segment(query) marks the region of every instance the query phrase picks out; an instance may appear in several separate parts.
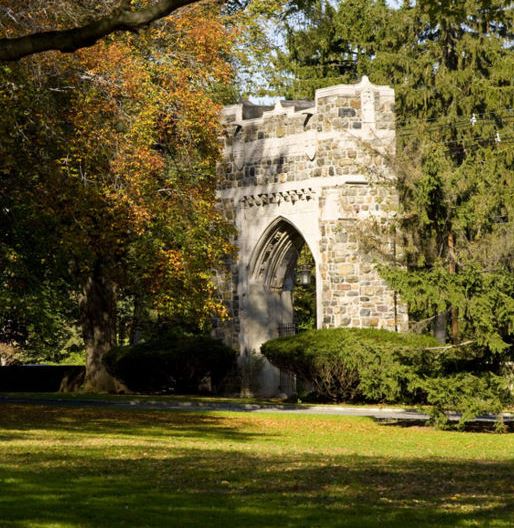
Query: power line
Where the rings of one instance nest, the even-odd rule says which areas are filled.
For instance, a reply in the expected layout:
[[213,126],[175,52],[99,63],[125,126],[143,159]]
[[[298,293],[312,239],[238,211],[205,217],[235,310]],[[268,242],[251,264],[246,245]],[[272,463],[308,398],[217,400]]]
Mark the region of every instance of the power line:
[[[468,118],[462,118],[452,123],[443,123],[436,125],[430,125],[425,129],[428,131],[432,131],[446,129],[462,129],[468,127],[477,128],[478,130],[479,125],[489,124],[498,129],[497,121],[501,121],[505,124],[509,124],[514,121],[514,115],[508,117],[498,118],[498,120],[488,119],[479,119],[475,116],[479,114],[472,114],[472,116]],[[410,135],[409,131],[420,128],[420,126],[428,122],[420,120],[417,124],[413,124],[407,127],[399,126],[399,136],[404,135]],[[473,116],[476,118],[473,120]]]
[[[495,116],[501,118],[500,112],[501,113],[514,114],[514,108],[505,108],[500,111],[493,111],[481,113],[474,112],[470,115],[464,116],[459,116],[459,118],[455,120],[456,122],[463,121],[470,124],[474,115],[475,118],[489,116]],[[425,119],[418,121],[422,123],[434,122],[440,120],[442,116]],[[418,125],[412,124],[411,127],[417,126]]]

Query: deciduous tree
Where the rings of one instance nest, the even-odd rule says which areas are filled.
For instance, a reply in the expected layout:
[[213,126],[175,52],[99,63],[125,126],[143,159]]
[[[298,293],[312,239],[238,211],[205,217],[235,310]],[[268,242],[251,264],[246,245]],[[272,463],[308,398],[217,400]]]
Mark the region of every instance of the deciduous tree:
[[[53,281],[58,281],[78,304],[87,354],[86,387],[96,390],[116,389],[101,362],[102,355],[115,343],[116,310],[121,296],[143,296],[148,307],[206,321],[213,314],[222,315],[224,308],[216,298],[209,270],[218,264],[230,248],[227,239],[228,228],[214,207],[214,166],[218,153],[218,87],[230,83],[233,75],[229,62],[233,38],[221,19],[218,5],[209,2],[193,8],[184,9],[137,34],[113,35],[86,49],[62,56],[54,52],[31,56],[1,69],[1,100],[5,110],[0,118],[1,160],[3,213],[13,216],[12,230],[17,235],[16,258],[30,267],[45,268]],[[30,238],[21,233],[21,226],[29,224],[42,242],[29,263]],[[12,280],[3,281],[4,292],[12,286]]]
[[[73,52],[81,48],[92,46],[102,38],[118,31],[136,31],[147,26],[151,23],[169,15],[180,8],[194,3],[199,0],[157,0],[150,2],[139,3],[132,0],[105,0],[101,2],[86,2],[77,9],[64,0],[51,8],[56,18],[61,19],[62,15],[67,16],[73,21],[73,27],[47,30],[41,30],[18,36],[7,36],[0,39],[0,61],[15,61],[32,54],[52,50],[57,50],[63,52]],[[22,8],[23,13],[19,13],[19,7],[13,2],[3,2],[3,11],[15,21],[18,15],[24,15],[24,19],[37,20],[38,7],[41,11],[48,12],[48,6],[35,6],[36,2],[30,2],[28,7]],[[90,15],[84,20],[84,13]]]

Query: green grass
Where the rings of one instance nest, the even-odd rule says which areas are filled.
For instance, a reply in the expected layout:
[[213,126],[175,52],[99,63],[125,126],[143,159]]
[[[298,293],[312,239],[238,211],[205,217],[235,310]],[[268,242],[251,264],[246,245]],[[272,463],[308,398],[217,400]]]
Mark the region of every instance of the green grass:
[[4,396],[15,399],[46,400],[52,399],[63,400],[84,400],[118,402],[126,402],[135,401],[146,402],[150,401],[163,402],[193,402],[208,403],[212,402],[229,403],[277,403],[277,400],[267,399],[210,396],[188,395],[163,395],[159,394],[155,395],[145,394],[115,394],[99,393],[71,392],[67,393],[61,392],[0,392],[0,397]]
[[234,413],[212,413],[52,407],[0,404],[0,528],[237,527],[382,527],[514,527],[514,434],[442,432],[428,428],[379,425],[365,418]]
[[134,394],[116,394],[73,392],[69,393],[57,392],[0,392],[0,397],[39,401],[51,400],[82,401],[132,402],[153,403],[165,402],[176,403],[191,402],[201,404],[221,403],[226,404],[245,404],[299,406],[308,408],[314,405],[330,406],[334,405],[352,408],[383,408],[417,410],[422,412],[428,410],[430,406],[422,405],[404,405],[387,403],[381,404],[355,403],[327,403],[315,404],[302,402],[296,403],[286,403],[282,400],[275,398],[252,398],[212,396],[190,395],[164,395]]

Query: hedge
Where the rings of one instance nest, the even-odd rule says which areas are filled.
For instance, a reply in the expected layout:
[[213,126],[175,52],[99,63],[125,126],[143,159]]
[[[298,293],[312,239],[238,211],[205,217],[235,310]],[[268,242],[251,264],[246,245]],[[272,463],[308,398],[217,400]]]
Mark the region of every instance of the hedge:
[[207,336],[180,335],[165,333],[147,342],[132,346],[118,347],[113,349],[104,356],[103,361],[108,371],[115,377],[123,381],[130,390],[138,392],[172,392],[179,393],[218,392],[228,372],[235,366],[236,352],[219,341]]
[[262,345],[262,353],[278,368],[294,373],[299,378],[312,384],[318,398],[336,401],[366,401],[377,402],[416,401],[419,397],[417,389],[411,386],[413,366],[417,372],[431,371],[435,367],[433,359],[434,354],[426,354],[427,348],[438,347],[438,343],[433,337],[421,335],[391,332],[384,330],[349,328],[311,330],[294,336],[275,339]]
[[440,426],[447,424],[447,412],[454,411],[461,413],[460,426],[478,415],[488,413],[497,413],[512,401],[513,377],[482,360],[483,350],[472,347],[443,347],[431,336],[372,329],[342,328],[334,329],[311,330],[295,336],[275,339],[262,345],[262,353],[278,368],[294,373],[299,380],[311,385],[314,390],[313,396],[318,399],[353,402],[357,401],[403,403],[427,403],[432,405],[432,419]]
[[17,365],[0,367],[0,392],[57,392],[62,389],[66,390],[71,381],[78,385],[83,381],[85,370],[85,366],[76,366],[28,365]]

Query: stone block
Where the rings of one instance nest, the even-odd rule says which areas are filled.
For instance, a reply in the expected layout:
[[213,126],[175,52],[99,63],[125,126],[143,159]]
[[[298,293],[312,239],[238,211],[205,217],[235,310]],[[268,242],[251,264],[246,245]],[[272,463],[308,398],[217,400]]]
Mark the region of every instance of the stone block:
[[338,109],[338,116],[341,117],[353,117],[356,115],[356,111],[354,108],[348,107],[343,107]]
[[[347,282],[352,282],[352,280],[348,280],[349,278],[353,279],[354,278],[353,274],[355,273],[355,266],[352,264],[339,264],[337,267],[337,273],[344,276]],[[347,276],[350,275],[350,277]]]

